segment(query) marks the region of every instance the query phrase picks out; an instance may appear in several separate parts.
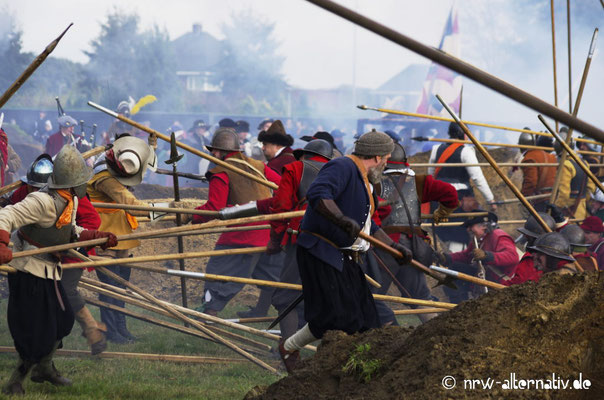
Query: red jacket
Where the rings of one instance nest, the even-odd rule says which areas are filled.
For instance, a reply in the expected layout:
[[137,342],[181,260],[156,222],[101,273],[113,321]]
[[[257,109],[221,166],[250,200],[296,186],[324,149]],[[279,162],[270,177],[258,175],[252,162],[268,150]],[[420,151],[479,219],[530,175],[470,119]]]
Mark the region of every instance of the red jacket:
[[522,257],[520,261],[516,267],[514,277],[510,280],[504,280],[499,283],[507,286],[524,283],[524,282],[529,281],[538,282],[540,278],[543,274],[543,271],[537,270],[534,265],[533,255],[527,251]]
[[[52,157],[54,157],[66,143],[65,139],[61,132],[59,131],[50,136],[47,140],[46,144],[45,153],[49,154]],[[82,137],[74,133],[73,136],[78,148],[81,141]]]
[[[295,161],[284,166],[280,184],[271,200],[269,211],[274,214],[291,211],[304,210],[307,208],[307,203],[301,204],[297,194],[302,176],[303,169],[303,165],[302,161]],[[272,232],[278,236],[284,235],[282,243],[286,245],[290,236],[292,244],[296,242],[297,235],[285,235],[288,228],[298,231],[302,217],[286,220],[275,220],[270,222]],[[327,163],[329,159],[319,156],[313,156],[310,160]]]
[[4,130],[0,128],[0,181],[0,185],[5,186],[5,173],[6,167],[8,163],[8,138]]
[[284,166],[291,163],[297,161],[293,154],[293,150],[289,147],[285,147],[278,156],[270,160],[266,165],[271,168],[280,175],[282,175]]
[[[195,209],[200,210],[205,210],[218,211],[233,204],[227,204],[229,189],[229,180],[228,175],[224,172],[212,175],[209,181],[209,186],[208,201]],[[259,247],[267,245],[269,238],[269,229],[262,230],[231,232],[222,233],[215,245],[244,246],[255,246]],[[263,173],[269,181],[279,185],[281,178],[277,173],[267,166],[265,166]],[[196,224],[206,222],[216,218],[211,216],[193,215],[192,222]],[[264,222],[257,222],[238,226],[262,225],[267,224]]]
[[[98,230],[101,224],[101,220],[99,214],[92,205],[87,196],[83,198],[78,199],[78,208],[76,212],[76,224],[79,226],[88,230]],[[10,204],[16,204],[25,198],[30,192],[30,187],[34,192],[38,189],[25,184],[23,184],[11,194],[10,199],[9,197]],[[69,263],[80,262],[78,258],[67,257],[63,256],[61,261],[64,263]],[[88,251],[88,255],[97,255],[94,248]]]
[[[491,281],[498,282],[503,284],[504,280],[491,271],[491,269],[486,267],[490,265],[495,267],[509,277],[513,276],[517,265],[519,261],[514,242],[511,236],[499,228],[487,234],[481,241],[482,245],[479,247],[486,251],[491,252],[495,258],[492,261],[484,262],[486,273],[486,278]],[[460,252],[452,253],[451,258],[453,262],[458,262],[467,264],[471,264],[473,259],[473,254],[474,244],[472,240],[466,249]]]

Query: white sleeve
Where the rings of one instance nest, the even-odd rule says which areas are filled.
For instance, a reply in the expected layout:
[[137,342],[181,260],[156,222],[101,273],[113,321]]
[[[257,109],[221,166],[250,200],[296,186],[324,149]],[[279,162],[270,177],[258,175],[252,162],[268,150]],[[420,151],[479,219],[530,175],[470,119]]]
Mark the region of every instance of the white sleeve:
[[46,193],[40,192],[33,192],[28,195],[21,201],[14,205],[10,205],[0,210],[0,230],[11,232],[23,226],[33,224],[37,224],[45,228],[52,226],[55,222],[57,218],[54,202],[51,196]]
[[[437,145],[436,145],[432,147],[432,148],[429,160],[429,163],[432,164],[436,162],[436,157],[438,149],[441,146]],[[435,167],[428,167],[427,172],[428,175],[433,175],[435,170]]]
[[[487,202],[492,202],[494,199],[492,192],[482,172],[481,167],[477,166],[472,167],[465,167],[470,177]],[[463,163],[474,164],[478,163],[475,151],[473,147],[464,146],[461,153],[461,162]]]

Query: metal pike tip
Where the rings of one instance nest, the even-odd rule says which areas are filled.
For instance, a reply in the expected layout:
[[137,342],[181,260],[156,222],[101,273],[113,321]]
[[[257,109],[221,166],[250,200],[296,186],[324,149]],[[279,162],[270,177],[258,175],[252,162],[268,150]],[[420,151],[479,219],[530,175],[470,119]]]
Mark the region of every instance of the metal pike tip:
[[365,105],[357,105],[357,109],[358,108],[362,110],[366,110],[369,108]]

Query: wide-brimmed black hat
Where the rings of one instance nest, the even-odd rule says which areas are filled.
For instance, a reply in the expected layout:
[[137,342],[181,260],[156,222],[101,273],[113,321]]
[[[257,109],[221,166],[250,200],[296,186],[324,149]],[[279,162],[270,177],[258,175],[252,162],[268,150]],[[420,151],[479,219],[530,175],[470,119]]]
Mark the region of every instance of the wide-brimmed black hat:
[[282,146],[290,146],[295,142],[292,136],[286,133],[284,126],[280,120],[276,120],[270,126],[267,131],[262,131],[258,136],[258,142],[271,143]]
[[235,121],[229,118],[224,118],[219,121],[219,127],[231,128],[236,129],[237,125]]
[[273,121],[275,120],[268,118],[270,119],[266,119],[260,122],[257,128],[258,130],[262,129],[265,124],[270,122],[271,123],[275,122]]
[[324,140],[328,142],[334,147],[336,147],[334,143],[334,137],[329,133],[325,131],[318,131],[312,136],[305,135],[305,136],[300,137],[300,140],[308,142],[312,141],[310,140],[320,139]]
[[[490,222],[493,223],[497,223],[498,219],[497,215],[496,214],[492,212],[488,212],[488,214],[487,215],[479,216],[472,217],[466,220],[462,225],[462,227],[467,228],[473,225],[480,223]],[[478,209],[472,211],[473,213],[477,213],[479,212],[483,213],[487,211],[479,209]]]
[[207,128],[207,126],[205,122],[203,120],[199,119],[199,120],[194,121],[189,131],[194,131],[195,129],[202,128]]

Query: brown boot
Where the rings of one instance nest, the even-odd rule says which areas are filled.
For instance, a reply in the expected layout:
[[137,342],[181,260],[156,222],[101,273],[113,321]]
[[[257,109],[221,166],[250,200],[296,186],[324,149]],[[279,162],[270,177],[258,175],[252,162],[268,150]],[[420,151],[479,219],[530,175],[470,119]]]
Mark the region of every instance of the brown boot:
[[23,382],[32,366],[32,364],[24,361],[20,359],[17,368],[13,372],[7,383],[2,387],[2,393],[6,395],[24,395],[25,393],[23,386]]
[[293,351],[287,351],[284,347],[284,341],[282,340],[279,344],[279,353],[287,371],[287,372],[291,374],[295,368],[298,361],[300,357],[299,350]]
[[106,350],[107,346],[105,334],[107,330],[105,324],[96,321],[91,314],[87,307],[84,307],[75,314],[75,318],[82,328],[82,334],[87,340],[89,346],[90,346],[92,355],[96,355],[101,353]]

